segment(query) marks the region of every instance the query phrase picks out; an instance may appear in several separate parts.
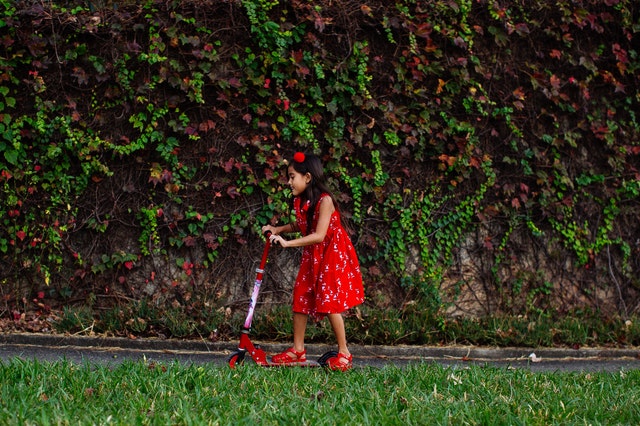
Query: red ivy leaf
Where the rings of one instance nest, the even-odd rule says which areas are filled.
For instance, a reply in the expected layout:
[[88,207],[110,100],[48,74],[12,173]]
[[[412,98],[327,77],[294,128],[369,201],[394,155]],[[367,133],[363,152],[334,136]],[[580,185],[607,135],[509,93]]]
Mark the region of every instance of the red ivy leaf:
[[192,236],[188,235],[190,236],[185,236],[183,239],[183,241],[186,247],[194,247],[196,244],[196,239]]
[[634,155],[636,155],[640,154],[640,146],[626,146],[626,149],[631,153]]
[[312,122],[316,124],[320,123],[322,120],[322,115],[318,113],[316,113],[312,115],[310,119],[311,121]]
[[445,154],[441,154],[438,158],[441,162],[445,163],[447,166],[452,167],[455,163],[457,159],[457,157],[453,156],[449,156]]
[[203,132],[207,132],[216,128],[216,122],[215,122],[212,120],[208,120],[199,124],[199,130]]
[[518,35],[525,35],[530,33],[530,31],[526,23],[519,23],[515,25],[515,30]]
[[234,199],[238,196],[240,196],[240,194],[235,186],[229,186],[226,191],[230,198]]
[[432,53],[438,50],[437,44],[436,46],[431,38],[428,39],[427,40],[427,46],[426,44],[425,51],[428,53]]
[[89,81],[86,73],[83,68],[78,67],[74,67],[72,72],[71,75],[77,79],[79,85],[84,85],[88,84]]
[[415,35],[422,38],[428,38],[429,36],[432,32],[432,27],[430,23],[423,23],[419,25],[418,25],[415,31],[414,32]]
[[480,168],[480,162],[478,158],[474,156],[470,158],[469,163],[470,166],[475,168],[478,169]]
[[314,21],[314,25],[317,30],[321,33],[324,31],[326,25],[331,23],[334,20],[331,18],[323,18],[318,12],[314,11],[312,15],[312,20]]
[[233,169],[234,166],[236,162],[234,158],[232,156],[230,159],[225,162],[223,166],[226,173],[230,173]]
[[162,181],[167,182],[171,182],[172,180],[172,172],[166,169],[164,169],[161,175]]
[[612,47],[613,52],[619,62],[625,63],[625,64],[629,62],[628,59],[627,51],[621,47],[618,43],[614,43]]
[[372,16],[372,11],[370,7],[364,4],[360,6],[361,12],[368,16]]
[[234,77],[230,78],[228,80],[229,85],[234,88],[238,88],[242,87],[242,83],[238,78]]
[[301,50],[294,50],[291,55],[294,62],[297,64],[301,63],[303,60],[303,51]]
[[213,250],[217,249],[219,247],[219,243],[216,238],[214,234],[208,233],[206,233],[202,235],[204,240],[207,244],[207,247]]
[[521,100],[525,100],[525,94],[522,87],[519,87],[512,91],[513,96],[518,100],[523,101]]

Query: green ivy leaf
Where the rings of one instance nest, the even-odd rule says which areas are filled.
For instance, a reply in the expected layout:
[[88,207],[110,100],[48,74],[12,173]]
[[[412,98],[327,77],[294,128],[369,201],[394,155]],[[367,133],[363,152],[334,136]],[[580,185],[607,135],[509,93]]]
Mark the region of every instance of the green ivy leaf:
[[18,161],[18,152],[14,150],[9,150],[11,151],[6,151],[4,152],[4,156],[7,162],[13,165],[17,165]]

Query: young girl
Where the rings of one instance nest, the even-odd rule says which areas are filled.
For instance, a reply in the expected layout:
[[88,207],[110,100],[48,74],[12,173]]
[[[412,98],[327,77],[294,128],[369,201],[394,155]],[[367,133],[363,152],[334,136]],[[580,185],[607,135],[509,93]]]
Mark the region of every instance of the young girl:
[[[352,356],[349,352],[342,313],[364,301],[364,291],[358,259],[350,238],[341,223],[336,201],[327,187],[320,159],[316,155],[297,152],[288,168],[288,183],[293,193],[296,222],[276,227],[269,225],[262,227],[263,232],[271,232],[271,242],[286,247],[303,247],[301,265],[293,288],[293,346],[282,353],[272,357],[272,362],[280,364],[306,362],[306,354],[304,340],[308,316],[321,318],[327,316],[334,332],[338,346],[338,356],[330,359],[327,364],[331,369],[345,371],[352,367]],[[281,233],[301,232],[302,237],[285,241]]]

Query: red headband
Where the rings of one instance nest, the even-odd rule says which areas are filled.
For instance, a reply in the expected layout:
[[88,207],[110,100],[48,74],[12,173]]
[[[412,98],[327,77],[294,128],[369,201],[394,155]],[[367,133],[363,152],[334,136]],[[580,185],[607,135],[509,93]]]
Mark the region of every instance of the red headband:
[[293,157],[293,160],[298,163],[301,163],[305,161],[305,154],[302,152],[296,152]]

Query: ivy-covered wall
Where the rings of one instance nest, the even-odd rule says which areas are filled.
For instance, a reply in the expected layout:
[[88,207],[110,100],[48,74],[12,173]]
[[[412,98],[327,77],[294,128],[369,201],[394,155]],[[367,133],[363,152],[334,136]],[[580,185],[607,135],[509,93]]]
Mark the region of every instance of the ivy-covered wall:
[[[416,294],[453,314],[523,313],[589,308],[620,315],[637,314],[640,260],[640,97],[640,10],[633,0],[490,1],[486,0],[310,1],[238,0],[162,2],[45,2],[0,0],[0,287],[8,311],[32,309],[57,302],[96,304],[145,299],[190,313],[244,302],[261,247],[260,226],[289,219],[290,193],[284,182],[285,159],[298,149],[319,153],[350,222],[367,283],[370,304],[399,304]],[[284,304],[296,270],[296,252],[273,252],[264,300]]]

